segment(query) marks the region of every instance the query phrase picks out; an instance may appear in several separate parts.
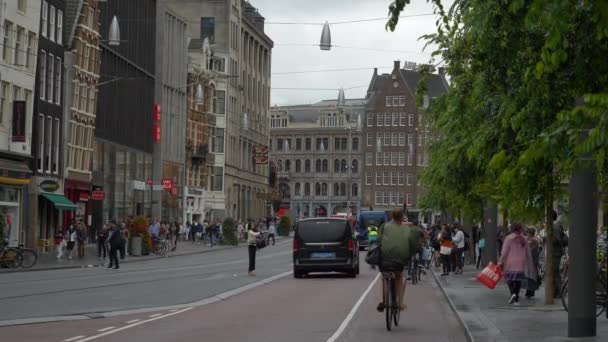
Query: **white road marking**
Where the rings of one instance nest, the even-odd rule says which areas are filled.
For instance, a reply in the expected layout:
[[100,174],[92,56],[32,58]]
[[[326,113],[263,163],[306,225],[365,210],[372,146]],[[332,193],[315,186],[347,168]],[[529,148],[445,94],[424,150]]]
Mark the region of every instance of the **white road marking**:
[[116,328],[113,326],[109,326],[111,327],[102,328],[104,329],[99,329],[98,332],[102,332],[110,330]]
[[171,313],[163,315],[135,323],[119,328],[104,332],[100,334],[88,337],[77,341],[78,342],[85,342],[97,339],[106,336],[125,330],[130,328],[150,322],[165,318],[185,312],[194,308],[190,307],[185,309],[184,309]]
[[77,336],[63,340],[63,342],[69,342],[82,338],[86,337],[87,336],[79,335],[81,336]]
[[170,312],[174,312],[178,310],[179,309],[174,309],[170,310]]
[[342,323],[330,338],[328,338],[326,342],[333,342],[337,340],[344,331],[354,316],[356,312],[369,293],[376,283],[382,273],[378,273],[364,292],[355,304],[347,316]]
[[160,314],[155,314],[148,316],[151,318],[157,317],[163,315],[159,313]]
[[131,320],[124,323],[129,324],[135,323],[140,321],[140,319],[136,319],[132,320]]

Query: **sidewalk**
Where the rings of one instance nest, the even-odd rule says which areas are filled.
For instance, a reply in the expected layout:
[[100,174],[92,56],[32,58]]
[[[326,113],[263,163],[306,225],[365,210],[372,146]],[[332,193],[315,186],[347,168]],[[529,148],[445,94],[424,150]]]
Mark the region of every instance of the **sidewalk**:
[[[0,269],[0,273],[20,272],[31,271],[77,268],[94,267],[98,267],[102,266],[97,256],[97,246],[93,244],[86,246],[85,257],[79,259],[76,247],[72,254],[72,260],[67,260],[66,255],[61,259],[57,259],[55,251],[45,254],[40,254],[36,265],[30,269],[25,269],[21,268],[15,269]],[[192,243],[191,241],[185,241],[179,240],[176,251],[170,252],[165,256],[159,256],[152,253],[146,256],[126,256],[125,260],[120,260],[120,263],[128,263],[152,260],[161,258],[181,256],[231,249],[242,247],[246,247],[246,242],[240,241],[238,246],[234,246],[216,245],[211,247],[207,244]],[[278,242],[287,237],[277,237]],[[108,259],[105,260],[107,265]]]
[[480,272],[470,266],[465,268],[465,272],[461,275],[452,275],[442,278],[438,273],[434,273],[442,289],[463,322],[471,340],[476,342],[537,341],[605,341],[608,337],[608,321],[603,314],[597,321],[597,338],[571,339],[567,338],[567,313],[563,308],[560,300],[556,300],[554,305],[544,305],[544,287],[541,287],[532,300],[527,300],[522,293],[519,306],[508,305],[509,290],[503,281],[495,290],[490,290],[476,280],[475,276]]

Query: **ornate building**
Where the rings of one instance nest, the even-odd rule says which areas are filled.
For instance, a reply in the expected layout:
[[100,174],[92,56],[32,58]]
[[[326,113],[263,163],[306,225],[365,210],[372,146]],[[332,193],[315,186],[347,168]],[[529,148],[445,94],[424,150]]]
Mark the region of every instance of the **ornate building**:
[[274,107],[271,112],[271,133],[270,148],[271,164],[276,173],[276,191],[280,193],[281,200],[274,203],[275,212],[281,215],[287,211],[300,218],[307,217],[328,216],[340,213],[356,213],[361,206],[362,168],[362,135],[361,118],[364,112],[365,99],[346,100],[341,89],[337,100],[327,100],[309,105]]

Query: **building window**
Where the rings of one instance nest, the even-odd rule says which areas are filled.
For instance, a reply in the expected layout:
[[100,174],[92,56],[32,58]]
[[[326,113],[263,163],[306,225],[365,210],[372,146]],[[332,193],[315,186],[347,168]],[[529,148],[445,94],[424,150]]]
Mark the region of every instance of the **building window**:
[[396,171],[392,171],[391,174],[391,185],[397,185],[398,179],[398,172]]
[[403,171],[399,171],[398,174],[398,185],[404,185],[404,173]]
[[393,96],[392,99],[392,103],[393,107],[397,107],[399,105],[398,100],[398,96]]
[[304,188],[304,195],[306,196],[310,196],[311,192],[310,185],[310,183],[305,183]]
[[404,202],[404,194],[403,192],[399,192],[398,195],[398,202],[399,204],[403,204]]
[[413,205],[412,198],[412,194],[409,194],[409,192],[406,196],[407,206],[409,206]]
[[18,66],[25,66],[22,60],[23,52],[24,46],[23,48],[25,36],[25,29],[19,26],[15,26],[17,27],[16,34],[14,52],[14,64]]
[[374,141],[373,136],[371,133],[367,133],[366,138],[367,136],[367,146],[372,146],[374,145]]
[[44,152],[45,142],[44,138],[45,136],[45,117],[43,114],[39,114],[38,121],[38,132],[37,130],[38,140],[39,144],[37,154],[37,168],[40,173],[44,170],[45,150]]
[[390,192],[384,192],[384,205],[389,205],[390,203]]
[[322,172],[326,173],[329,172],[329,167],[327,158],[326,160],[325,158],[322,162]]
[[45,159],[44,172],[50,173],[51,169],[52,160],[54,160],[54,155],[55,151],[54,147],[52,134],[53,124],[53,119],[51,116],[47,116],[46,120],[45,129],[45,138],[44,138],[47,149],[47,153]]
[[60,148],[59,150],[60,136],[60,120],[57,118],[54,119],[53,131],[52,135],[54,148],[54,155],[52,163],[52,173],[57,174],[59,173],[59,154]]
[[10,118],[10,110],[8,106],[9,106],[9,87],[10,87],[9,83],[3,81],[1,84],[0,97],[0,125],[4,125],[4,118]]
[[412,134],[408,134],[407,139],[407,144],[408,146],[412,146],[413,144],[413,136]]
[[358,185],[357,183],[353,183],[351,186],[351,195],[355,197],[359,196],[358,195]]
[[321,194],[321,187],[320,183],[315,183],[315,196],[320,196]]
[[225,96],[226,92],[221,90],[216,90],[215,93],[215,98],[213,102],[213,113],[218,114],[225,114]]
[[412,185],[412,174],[409,174],[408,172],[407,177],[407,185],[410,186]]
[[376,152],[376,165],[381,166],[382,164],[382,152]]
[[223,191],[223,167],[213,167],[213,173],[212,178],[213,176],[212,183],[212,191]]
[[297,159],[299,160],[296,160],[295,165],[295,171],[296,173],[300,173],[301,171],[301,160]]
[[11,52],[12,48],[12,42],[11,40],[13,27],[12,23],[7,20],[5,20],[4,25],[3,46],[3,60],[8,63],[10,63],[10,57],[12,56]]
[[417,135],[418,146],[422,146],[422,137],[423,139],[422,135],[418,134],[420,135]]
[[392,113],[392,125],[393,127],[397,127],[399,123],[399,114],[397,113]]
[[35,56],[35,48],[34,44],[36,39],[35,34],[36,33],[30,32],[29,33],[27,39],[27,48],[25,54],[25,64],[26,68],[31,69],[33,69],[34,65],[33,61],[34,61],[33,57]]
[[391,124],[391,113],[385,113],[384,126],[385,126],[389,127]]
[[391,152],[391,165],[393,166],[397,166],[398,158],[398,153],[396,152]]
[[320,173],[322,168],[322,163],[321,159],[317,159],[315,165],[315,172]]
[[51,41],[55,41],[55,21],[56,11],[55,7],[51,5],[50,7],[49,18],[49,38]]
[[405,132],[399,132],[398,137],[398,142],[399,146],[405,146],[406,138]]
[[383,177],[383,173],[381,171],[377,171],[376,174],[376,185],[382,185]]
[[61,10],[57,10],[57,40],[56,38],[57,44],[62,44],[63,24],[63,13]]
[[280,138],[277,138],[277,152],[283,152],[284,146],[284,139]]
[[352,151],[358,151],[359,149],[359,138],[352,138]]
[[72,106],[73,108],[77,109],[79,108],[80,94],[80,85],[78,81],[76,79],[74,82],[74,96]]
[[384,171],[383,174],[383,184],[385,185],[389,185],[390,183],[390,172],[388,171]]
[[17,7],[18,11],[23,12],[21,13],[26,13],[27,5],[27,0],[18,0]]
[[367,127],[373,127],[373,113],[366,113],[367,121]]
[[391,192],[391,200],[390,198],[391,202],[390,201],[391,205],[396,205],[397,203],[398,195],[397,197],[397,192]]
[[406,126],[406,114],[404,113],[400,113],[399,116],[400,116],[399,121],[399,126]]
[[409,153],[408,156],[407,160],[407,164],[408,166],[412,166],[412,164],[413,154]]
[[391,133],[389,132],[385,132],[384,135],[384,140],[383,145],[386,146],[390,146],[391,144]]
[[[61,101],[61,87],[62,75],[61,70],[62,72],[62,67],[61,58],[57,57],[55,63],[55,73],[56,71],[55,80],[55,87],[54,91],[55,97],[55,103],[60,105]],[[91,90],[92,94],[93,90]]]
[[366,152],[366,165],[369,166],[373,165],[373,157],[372,152]]
[[53,92],[54,88],[54,56],[51,54],[48,55],[48,60],[47,65],[48,69],[47,74],[48,74],[47,87],[47,98],[46,96],[47,101],[52,102],[54,96]]
[[390,96],[386,96],[385,99],[385,104],[387,107],[391,107],[392,105],[392,97]]
[[384,118],[384,117],[383,113],[377,113],[376,118],[377,118],[376,122],[376,126],[380,127],[383,126]]
[[291,170],[291,162],[288,158],[285,162],[285,170],[286,172],[290,172]]
[[401,133],[396,132],[392,132],[392,143],[391,141],[392,146],[397,146],[399,141],[399,134]]
[[295,186],[294,193],[296,196],[300,196],[301,194],[301,184],[299,183],[295,183]]
[[426,153],[424,153],[424,160],[423,162],[424,166],[428,166],[428,154]]
[[351,169],[352,167],[351,171],[353,174],[357,174],[358,172],[358,161],[359,160],[355,159],[353,161],[352,159],[351,165]]
[[417,166],[421,166],[422,165],[422,161],[421,156],[420,154],[417,154]]
[[390,165],[390,152],[384,152],[384,165],[386,166]]
[[48,19],[48,2],[45,0],[42,4],[42,15],[41,29],[42,33],[41,33],[43,37],[47,37]]
[[370,171],[366,172],[366,185],[372,185],[372,180],[373,176],[372,172],[368,172]]
[[311,160],[307,159],[305,162],[305,172],[307,173],[311,172]]
[[306,150],[307,151],[311,151],[311,145],[312,147],[311,138],[306,138],[305,144]]
[[398,165],[400,166],[404,166],[405,164],[405,152],[399,152],[398,159]]
[[376,191],[375,194],[375,205],[382,205],[382,192],[378,191]]
[[340,186],[340,196],[346,196],[346,185],[345,183],[341,183]]
[[399,106],[405,106],[405,96],[399,96]]
[[214,44],[215,26],[215,18],[211,17],[202,17],[201,20],[201,28],[200,39],[204,41],[204,38],[208,38],[210,44]]
[[297,138],[296,141],[296,151],[301,151],[302,149],[302,140],[301,138]]
[[414,126],[414,116],[413,114],[409,114],[408,117],[408,125],[410,126]]

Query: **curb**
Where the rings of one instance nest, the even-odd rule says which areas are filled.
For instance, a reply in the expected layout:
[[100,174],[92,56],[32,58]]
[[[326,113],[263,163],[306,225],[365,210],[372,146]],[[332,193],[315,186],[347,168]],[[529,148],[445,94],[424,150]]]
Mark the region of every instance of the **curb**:
[[[169,254],[165,256],[153,256],[146,258],[141,259],[138,257],[131,257],[126,261],[121,261],[121,263],[132,263],[148,261],[164,258],[169,258],[214,252],[225,250],[241,248],[241,247],[245,247],[248,245],[246,243],[242,243],[237,246],[225,246],[198,251],[182,253],[174,255]],[[55,267],[48,268],[14,269],[8,269],[0,270],[0,275],[6,273],[6,274],[11,273],[34,272],[44,271],[63,270],[68,269],[91,268],[98,268],[103,266],[96,264],[88,264],[86,265],[70,265]],[[276,238],[277,242],[288,239],[289,238]]]
[[292,271],[288,271],[230,290],[229,290],[204,299],[189,303],[166,306],[144,308],[98,313],[90,313],[62,316],[48,317],[30,318],[2,321],[0,321],[0,327],[14,326],[46,323],[66,321],[73,321],[106,318],[127,315],[154,312],[167,310],[180,309],[205,306],[211,304],[225,300],[258,287],[268,284],[272,282],[286,277],[292,274]]
[[475,339],[472,334],[468,326],[458,311],[454,303],[447,293],[436,274],[434,270],[430,270],[437,284],[447,301],[449,305],[452,310],[456,315],[461,326],[465,333],[468,342],[475,342]]

